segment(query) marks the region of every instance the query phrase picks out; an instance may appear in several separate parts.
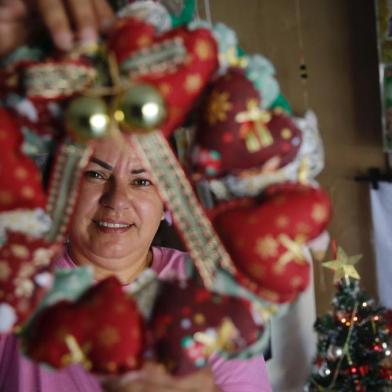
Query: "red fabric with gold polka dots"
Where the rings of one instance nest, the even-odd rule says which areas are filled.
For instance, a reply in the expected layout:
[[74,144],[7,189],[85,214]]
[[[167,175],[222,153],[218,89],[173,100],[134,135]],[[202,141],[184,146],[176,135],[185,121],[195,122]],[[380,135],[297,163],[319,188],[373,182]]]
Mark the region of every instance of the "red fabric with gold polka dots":
[[35,279],[38,274],[46,271],[50,272],[52,260],[59,249],[59,244],[49,244],[45,241],[41,239],[36,239],[20,233],[12,232],[8,231],[6,243],[0,249],[0,302],[2,306],[7,305],[14,309],[15,321],[8,328],[17,327],[23,324],[35,309],[45,290],[38,285]]
[[208,291],[198,280],[188,280],[181,282],[175,281],[163,283],[160,294],[154,308],[153,316],[149,325],[152,333],[157,359],[164,364],[171,373],[178,375],[184,375],[195,371],[207,365],[208,359],[213,352],[224,352],[232,354],[243,350],[258,339],[263,332],[263,326],[256,323],[252,316],[251,303],[245,299],[222,295]]
[[297,295],[307,287],[309,280],[310,268],[302,249],[302,245],[315,238],[325,229],[329,222],[331,215],[331,205],[329,197],[322,189],[296,184],[275,185],[267,190],[259,202],[254,199],[247,199],[222,208],[213,219],[213,223],[223,242],[238,269],[238,278],[240,282],[263,298],[276,303],[290,302],[295,299]]
[[[218,66],[216,44],[209,30],[200,28],[189,32],[185,27],[172,30],[164,34],[156,35],[154,27],[141,20],[128,18],[119,21],[117,26],[109,39],[108,46],[114,53],[121,68],[131,70],[129,74],[131,80],[147,82],[156,87],[162,95],[166,103],[167,117],[159,129],[168,137],[174,129],[183,122],[192,105],[198,98],[209,78]],[[137,64],[141,65],[134,68],[128,67],[124,64]]]
[[105,374],[120,374],[140,367],[142,363],[142,354],[144,347],[144,337],[142,325],[142,317],[134,300],[124,292],[120,282],[114,277],[109,277],[88,290],[74,303],[63,301],[45,309],[28,332],[24,347],[28,355],[34,360],[45,363],[56,368],[60,368],[78,362],[93,372]]
[[285,165],[294,159],[300,147],[302,140],[301,132],[289,117],[280,109],[269,111],[260,109],[260,96],[251,81],[247,79],[242,70],[231,67],[227,73],[219,77],[210,84],[201,106],[195,139],[195,147],[193,157],[196,170],[211,176],[217,176],[230,172],[258,168],[262,168],[267,162],[269,167],[278,168]]
[[4,109],[0,108],[0,154],[1,158],[0,169],[0,212],[20,208],[32,208],[44,207],[45,203],[45,196],[41,188],[41,178],[38,169],[32,160],[23,154],[21,150],[23,141],[23,137],[11,114]]

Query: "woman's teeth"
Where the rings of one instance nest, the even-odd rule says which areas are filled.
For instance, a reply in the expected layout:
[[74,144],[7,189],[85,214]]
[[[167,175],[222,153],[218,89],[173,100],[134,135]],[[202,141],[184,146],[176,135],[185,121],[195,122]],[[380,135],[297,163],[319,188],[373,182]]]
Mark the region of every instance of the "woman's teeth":
[[107,222],[99,221],[97,222],[98,226],[110,228],[123,228],[130,227],[130,224],[112,223]]

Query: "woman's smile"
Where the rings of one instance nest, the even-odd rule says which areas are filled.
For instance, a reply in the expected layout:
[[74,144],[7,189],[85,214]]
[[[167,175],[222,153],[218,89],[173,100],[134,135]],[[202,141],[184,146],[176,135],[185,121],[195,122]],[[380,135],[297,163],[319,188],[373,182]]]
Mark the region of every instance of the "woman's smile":
[[124,233],[128,231],[134,225],[119,221],[115,221],[110,219],[104,219],[102,220],[93,220],[94,223],[99,231],[103,233],[115,234],[118,233]]

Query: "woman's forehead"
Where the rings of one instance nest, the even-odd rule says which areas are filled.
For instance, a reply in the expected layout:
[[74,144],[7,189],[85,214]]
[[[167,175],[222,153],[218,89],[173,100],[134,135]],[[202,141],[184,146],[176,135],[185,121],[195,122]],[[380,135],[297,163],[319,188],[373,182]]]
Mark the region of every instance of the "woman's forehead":
[[124,164],[128,164],[142,166],[142,163],[135,150],[125,139],[104,138],[106,139],[101,139],[95,140],[91,143],[92,151],[92,157],[97,158],[104,161],[112,166],[119,162]]

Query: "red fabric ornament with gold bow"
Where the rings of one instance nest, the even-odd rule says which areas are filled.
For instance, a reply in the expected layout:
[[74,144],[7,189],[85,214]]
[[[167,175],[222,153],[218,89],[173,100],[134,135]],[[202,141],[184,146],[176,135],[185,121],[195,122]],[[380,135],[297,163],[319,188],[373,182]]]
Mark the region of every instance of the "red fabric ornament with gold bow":
[[152,319],[149,326],[152,332],[154,347],[159,361],[164,364],[171,373],[178,375],[188,374],[206,365],[209,357],[214,353],[223,352],[233,354],[246,348],[258,339],[263,330],[263,325],[256,324],[252,314],[251,303],[244,299],[219,294],[208,291],[205,287],[195,280],[175,281],[163,283],[161,292],[155,304]]
[[88,290],[74,303],[63,301],[45,309],[38,317],[28,332],[28,338],[24,345],[26,353],[34,360],[45,363],[58,369],[73,363],[81,363],[86,369],[94,372],[110,374],[118,374],[139,368],[142,363],[142,354],[144,347],[144,336],[142,324],[142,317],[134,300],[125,293],[119,281],[113,276],[102,281]]
[[14,325],[19,327],[29,317],[36,307],[42,297],[44,290],[39,284],[36,277],[41,273],[51,271],[51,260],[59,249],[58,244],[49,244],[42,239],[36,239],[20,233],[12,232],[7,231],[7,242],[0,249],[0,303],[2,307],[6,306],[13,307],[15,320]]
[[[301,132],[289,117],[280,109],[269,111],[260,108],[260,96],[250,80],[248,80],[241,69],[231,68],[224,74],[211,83],[201,106],[195,139],[195,147],[193,158],[196,169],[204,174],[215,176],[251,169],[259,169],[273,160],[273,167],[278,168],[285,165],[294,159],[299,149],[302,139]],[[211,168],[205,158],[206,154],[216,158],[219,162]]]
[[109,38],[108,44],[109,48],[115,55],[121,72],[127,74],[132,81],[140,81],[150,84],[158,89],[166,102],[167,117],[159,127],[165,136],[169,136],[184,120],[191,107],[199,96],[211,75],[218,67],[216,42],[208,30],[201,28],[190,31],[183,27],[171,30],[166,33],[158,35],[153,26],[141,20],[130,18],[126,18],[119,21]]
[[41,184],[41,176],[34,162],[22,152],[23,137],[20,129],[9,112],[4,109],[0,108],[0,120],[1,124],[0,135],[0,154],[1,158],[0,173],[0,212],[21,208],[42,208],[45,204],[45,196]]
[[328,196],[322,189],[296,184],[285,184],[275,186],[266,191],[262,200],[250,199],[233,202],[231,206],[224,206],[216,212],[213,222],[215,227],[238,269],[238,278],[240,282],[263,298],[276,303],[290,302],[295,299],[297,295],[307,287],[309,280],[310,268],[307,260],[303,252],[302,246],[312,239],[316,238],[326,227],[331,217],[331,204]]

